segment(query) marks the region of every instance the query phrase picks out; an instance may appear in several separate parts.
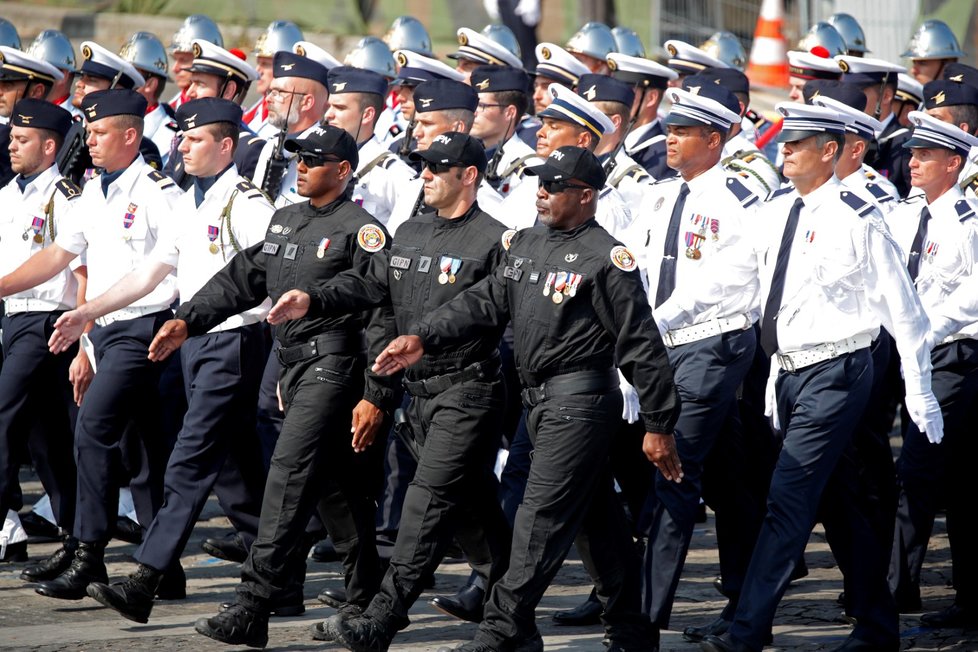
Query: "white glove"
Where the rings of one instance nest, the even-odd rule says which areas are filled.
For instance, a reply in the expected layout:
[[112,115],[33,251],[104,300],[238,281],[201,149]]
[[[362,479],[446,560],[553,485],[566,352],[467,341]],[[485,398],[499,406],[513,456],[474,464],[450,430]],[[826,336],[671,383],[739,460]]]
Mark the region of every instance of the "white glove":
[[777,368],[776,363],[772,362],[774,366],[766,384],[765,397],[765,408],[764,415],[770,419],[773,428],[775,432],[781,432],[781,427],[779,420],[776,393],[776,386],[777,372],[773,370]]
[[639,413],[640,407],[637,392],[633,386],[626,380],[619,370],[620,384],[620,388],[623,398],[623,408],[622,419],[631,424],[636,423],[640,417]]
[[939,444],[943,437],[943,418],[939,404],[932,391],[922,394],[909,394],[905,396],[904,403],[910,418],[920,431],[925,434],[930,443]]
[[540,0],[520,0],[514,10],[514,14],[521,17],[523,22],[528,26],[533,27],[539,24],[541,17],[541,5]]
[[492,22],[498,22],[500,19],[500,15],[498,5],[498,0],[484,0],[483,3],[486,11],[489,17]]

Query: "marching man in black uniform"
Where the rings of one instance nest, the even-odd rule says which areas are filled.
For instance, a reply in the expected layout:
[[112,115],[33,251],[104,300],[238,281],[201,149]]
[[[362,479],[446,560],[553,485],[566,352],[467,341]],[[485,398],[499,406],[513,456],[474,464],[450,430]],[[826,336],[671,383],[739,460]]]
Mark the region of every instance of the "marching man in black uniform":
[[[366,467],[350,444],[348,426],[352,415],[354,443],[373,437],[393,396],[388,383],[368,376],[365,383],[364,329],[367,320],[360,314],[302,319],[282,325],[275,334],[281,345],[277,355],[282,364],[280,387],[286,413],[266,483],[258,535],[243,566],[236,602],[214,617],[197,621],[197,632],[228,644],[267,645],[269,612],[276,594],[292,583],[296,561],[291,558],[317,505],[338,551],[344,558],[348,600],[365,607],[376,591],[380,578],[374,538],[374,505],[371,478],[381,471]],[[304,136],[286,141],[288,150],[298,157],[297,189],[310,200],[281,209],[274,214],[264,241],[241,252],[176,311],[176,318],[160,329],[149,350],[153,360],[167,357],[190,336],[202,335],[233,315],[258,306],[269,296],[275,301],[292,286],[315,286],[350,268],[365,274],[373,255],[385,248],[388,237],[379,223],[346,197],[346,187],[358,162],[356,143],[348,133],[335,126],[312,127]],[[376,311],[373,320],[382,326],[390,322],[389,311]]]
[[637,389],[646,429],[656,441],[649,453],[668,480],[681,481],[682,473],[671,438],[680,407],[666,354],[646,300],[635,257],[594,221],[598,193],[606,178],[598,160],[587,150],[571,146],[555,149],[544,165],[532,169],[540,178],[536,204],[541,224],[514,234],[506,260],[489,277],[420,320],[409,335],[396,338],[378,358],[374,370],[387,374],[419,362],[423,355],[482,338],[498,338],[501,325],[513,321],[515,349],[534,452],[524,499],[517,511],[509,570],[493,588],[476,639],[458,649],[474,652],[512,650],[535,635],[534,610],[575,540],[603,603],[609,650],[653,650],[647,619],[640,614],[638,562],[623,511],[613,493],[607,458],[610,442],[606,425],[621,418],[622,402],[616,365]]
[[[506,397],[500,370],[498,336],[479,339],[426,356],[420,365],[407,370],[406,389],[413,399],[406,411],[420,454],[418,468],[405,497],[400,527],[390,565],[379,592],[360,619],[360,609],[342,610],[338,617],[316,626],[315,638],[342,641],[357,646],[371,640],[374,649],[387,648],[396,632],[407,625],[409,608],[423,590],[423,579],[433,572],[454,532],[467,556],[485,583],[499,578],[506,567],[511,536],[496,496],[493,467],[501,433]],[[425,202],[437,211],[412,218],[401,226],[389,256],[374,256],[367,277],[345,274],[323,287],[287,292],[269,314],[272,323],[313,314],[337,314],[391,302],[400,333],[407,333],[414,322],[492,273],[503,256],[511,232],[480,208],[475,198],[487,165],[485,151],[476,139],[456,131],[437,136],[428,149],[411,155],[424,161]],[[459,517],[462,512],[473,515],[479,527],[457,527],[472,519]]]

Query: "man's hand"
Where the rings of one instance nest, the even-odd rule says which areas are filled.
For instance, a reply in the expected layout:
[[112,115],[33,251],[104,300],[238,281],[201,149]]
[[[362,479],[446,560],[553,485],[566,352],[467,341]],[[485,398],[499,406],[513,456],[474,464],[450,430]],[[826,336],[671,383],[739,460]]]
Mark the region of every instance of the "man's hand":
[[73,395],[76,405],[80,406],[90,384],[94,376],[90,360],[84,350],[80,350],[69,366],[69,380],[72,384],[73,388]]
[[305,317],[310,306],[310,295],[304,291],[298,290],[290,290],[281,296],[274,306],[271,309],[267,317],[267,321],[273,325],[278,325],[287,321],[299,319]]
[[675,444],[675,436],[656,433],[646,432],[643,443],[643,451],[647,457],[658,469],[666,479],[677,483],[681,482],[683,476],[681,464]]
[[149,347],[149,359],[155,362],[163,361],[179,348],[186,340],[188,336],[186,321],[178,319],[173,319],[164,323],[155,336]]
[[411,335],[403,335],[396,338],[378,355],[372,368],[372,372],[382,375],[390,375],[416,363],[420,360],[424,352],[423,343],[419,337]]
[[384,413],[372,403],[366,399],[362,399],[353,410],[352,417],[352,446],[355,452],[359,453],[364,451],[368,446],[372,444],[384,420]]
[[49,350],[54,354],[62,353],[73,344],[78,341],[86,326],[90,320],[84,315],[82,309],[75,309],[62,314],[55,323],[55,329],[48,341]]

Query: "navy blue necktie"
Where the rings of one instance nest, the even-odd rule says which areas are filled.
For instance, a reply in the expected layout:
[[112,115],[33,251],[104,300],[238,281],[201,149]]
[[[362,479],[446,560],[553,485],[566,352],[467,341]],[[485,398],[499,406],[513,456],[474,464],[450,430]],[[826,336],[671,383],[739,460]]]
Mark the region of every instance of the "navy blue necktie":
[[914,239],[911,246],[907,268],[910,275],[911,281],[915,281],[919,273],[922,250],[927,230],[928,223],[931,217],[928,208],[924,207],[920,215],[918,226]]
[[689,190],[687,183],[683,183],[674,205],[667,229],[663,251],[663,257],[661,261],[654,307],[658,307],[670,297],[675,288],[676,282],[676,264],[678,237],[682,215]]
[[783,233],[773,274],[770,289],[763,314],[760,341],[762,348],[769,357],[778,351],[777,324],[776,320],[781,307],[784,290],[786,273],[791,251],[791,245],[797,229],[801,210],[804,205],[802,198],[797,198],[791,209]]

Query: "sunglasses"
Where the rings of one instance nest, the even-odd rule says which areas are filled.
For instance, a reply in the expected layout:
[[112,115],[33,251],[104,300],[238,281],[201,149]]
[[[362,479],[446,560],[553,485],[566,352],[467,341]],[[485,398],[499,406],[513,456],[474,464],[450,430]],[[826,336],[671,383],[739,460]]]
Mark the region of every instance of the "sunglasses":
[[459,167],[453,164],[445,163],[436,163],[429,161],[425,161],[425,168],[429,170],[434,174],[442,174],[449,171],[455,167]]
[[590,186],[580,185],[574,184],[568,181],[546,180],[541,178],[539,181],[539,187],[543,189],[549,195],[560,193],[570,189],[582,190],[585,189],[590,188]]
[[328,163],[337,163],[343,160],[336,157],[324,156],[309,152],[301,151],[297,153],[297,155],[300,161],[308,168],[320,167]]

